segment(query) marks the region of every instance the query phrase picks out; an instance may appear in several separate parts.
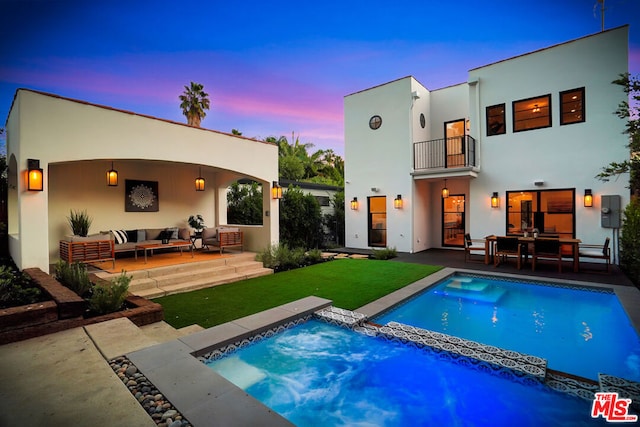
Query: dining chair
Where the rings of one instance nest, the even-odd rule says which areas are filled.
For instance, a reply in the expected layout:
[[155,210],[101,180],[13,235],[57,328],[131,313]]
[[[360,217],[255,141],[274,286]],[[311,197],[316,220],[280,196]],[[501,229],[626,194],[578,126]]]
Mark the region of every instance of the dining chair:
[[508,256],[514,257],[513,256],[517,257],[517,268],[520,269],[521,267],[522,249],[522,245],[519,241],[518,237],[508,237],[498,236],[496,239],[496,244],[494,258],[494,266],[496,267],[502,262],[506,262]]
[[606,261],[607,274],[610,272],[610,250],[609,246],[611,238],[607,237],[603,245],[587,244],[579,244],[579,248],[578,253],[579,257],[583,258],[587,258],[602,259]]
[[536,263],[538,259],[555,260],[558,265],[558,271],[562,273],[562,254],[559,239],[541,238],[536,238],[533,243],[532,264],[532,271],[535,271]]

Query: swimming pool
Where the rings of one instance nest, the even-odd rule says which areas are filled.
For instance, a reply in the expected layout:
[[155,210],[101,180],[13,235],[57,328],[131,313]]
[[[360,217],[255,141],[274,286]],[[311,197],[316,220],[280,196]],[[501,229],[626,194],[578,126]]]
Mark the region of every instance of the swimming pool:
[[315,320],[311,320],[234,352],[223,358],[207,362],[208,366],[298,426],[325,425],[391,426],[424,425],[497,426],[519,424],[524,426],[587,425],[604,425],[603,420],[590,418],[590,402],[551,390],[541,385],[533,386],[511,381],[500,376],[439,359],[433,354],[415,347],[379,339]]
[[550,286],[539,283],[500,279],[496,277],[457,274],[437,284],[411,300],[376,317],[374,321],[381,324],[394,321],[548,359],[548,368],[595,380],[600,372],[635,381],[640,381],[640,340],[615,294],[608,289]]

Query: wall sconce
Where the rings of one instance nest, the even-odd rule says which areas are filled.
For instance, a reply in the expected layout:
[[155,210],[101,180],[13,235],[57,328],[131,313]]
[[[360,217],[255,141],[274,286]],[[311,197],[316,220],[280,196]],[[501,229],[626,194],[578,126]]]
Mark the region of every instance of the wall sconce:
[[350,206],[352,210],[358,210],[359,204],[357,198],[358,197],[354,197],[350,203]]
[[446,181],[447,181],[445,178],[444,183],[444,187],[442,189],[442,198],[448,198],[449,196],[449,190],[446,185]]
[[273,181],[272,184],[272,198],[278,200],[282,199],[282,187],[275,181]]
[[394,208],[397,209],[402,209],[403,205],[402,197],[399,193],[396,198],[394,200]]
[[584,207],[593,207],[593,199],[592,190],[590,189],[585,189],[584,192]]
[[107,185],[110,186],[117,186],[118,184],[118,173],[113,167],[113,161],[110,170],[106,172]]
[[36,159],[28,159],[27,162],[28,169],[27,190],[30,191],[43,191],[43,171],[40,167],[40,161]]
[[201,168],[199,168],[199,175],[195,180],[195,190],[198,191],[204,191],[205,189],[205,179],[202,177],[201,172]]
[[491,208],[498,208],[500,204],[500,201],[499,197],[498,192],[493,192],[491,199]]

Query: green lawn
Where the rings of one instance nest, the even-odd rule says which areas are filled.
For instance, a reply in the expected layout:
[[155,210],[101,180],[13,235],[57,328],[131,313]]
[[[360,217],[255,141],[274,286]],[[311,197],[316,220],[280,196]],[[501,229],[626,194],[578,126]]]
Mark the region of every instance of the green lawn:
[[196,291],[159,298],[154,300],[163,306],[166,322],[176,328],[197,324],[205,328],[217,325],[287,303],[302,298],[313,295],[332,300],[335,306],[353,310],[433,273],[443,267],[386,261],[342,259],[323,263],[303,268]]

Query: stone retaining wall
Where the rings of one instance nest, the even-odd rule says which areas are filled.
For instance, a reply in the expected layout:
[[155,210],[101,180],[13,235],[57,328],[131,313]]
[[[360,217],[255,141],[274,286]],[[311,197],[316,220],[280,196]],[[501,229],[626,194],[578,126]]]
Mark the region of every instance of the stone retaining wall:
[[0,310],[0,345],[58,332],[69,329],[123,317],[128,317],[137,327],[163,320],[164,316],[162,306],[139,296],[129,295],[126,300],[127,309],[121,311],[100,316],[86,318],[82,317],[86,309],[86,301],[60,283],[56,279],[36,267],[24,270],[43,291],[51,297],[51,301]]

